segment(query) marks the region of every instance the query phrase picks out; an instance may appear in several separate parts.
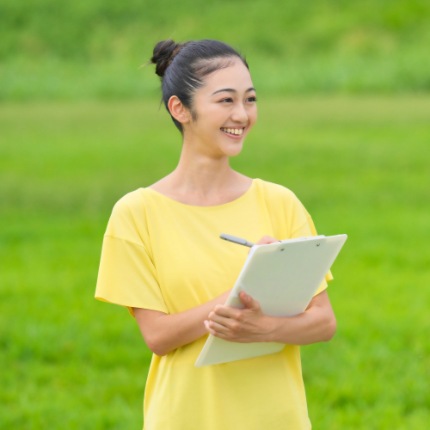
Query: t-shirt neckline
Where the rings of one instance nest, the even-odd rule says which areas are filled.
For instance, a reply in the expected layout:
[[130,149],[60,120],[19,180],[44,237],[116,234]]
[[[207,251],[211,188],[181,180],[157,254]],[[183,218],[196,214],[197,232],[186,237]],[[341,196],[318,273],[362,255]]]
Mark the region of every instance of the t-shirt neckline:
[[228,202],[220,204],[214,205],[202,206],[198,205],[194,205],[181,202],[149,187],[142,188],[147,192],[151,192],[150,193],[172,203],[173,204],[184,207],[191,208],[206,210],[228,207],[229,206],[238,203],[247,198],[248,195],[251,194],[256,185],[257,180],[253,178],[250,185],[246,191],[236,198]]

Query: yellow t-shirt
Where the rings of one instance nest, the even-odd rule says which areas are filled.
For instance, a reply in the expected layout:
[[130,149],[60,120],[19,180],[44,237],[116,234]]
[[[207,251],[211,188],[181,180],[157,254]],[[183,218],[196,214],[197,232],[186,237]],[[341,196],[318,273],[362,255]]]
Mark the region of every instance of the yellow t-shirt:
[[[316,235],[311,217],[294,194],[284,187],[255,178],[245,195],[227,204],[205,207],[182,204],[148,188],[139,189],[126,195],[114,207],[104,239],[95,298],[128,307],[145,308],[172,314],[197,306],[221,294],[232,287],[247,256],[249,249],[220,240],[218,235],[223,232],[256,241],[266,234],[280,239]],[[288,345],[279,353],[230,363],[196,368],[194,363],[206,339],[203,337],[162,357],[153,355],[146,384],[144,403],[144,429],[149,430],[299,430],[310,429],[298,346]],[[323,282],[318,293],[327,286]]]

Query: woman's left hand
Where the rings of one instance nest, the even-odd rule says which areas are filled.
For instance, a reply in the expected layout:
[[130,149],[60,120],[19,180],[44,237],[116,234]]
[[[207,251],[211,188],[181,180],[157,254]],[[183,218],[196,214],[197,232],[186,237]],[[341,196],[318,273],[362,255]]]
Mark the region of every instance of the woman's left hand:
[[249,295],[242,291],[239,295],[239,297],[244,307],[241,309],[223,305],[217,305],[209,315],[207,320],[205,321],[205,325],[210,334],[229,341],[240,342],[244,343],[249,342],[267,341],[268,334],[270,331],[270,319],[264,315],[258,302]]

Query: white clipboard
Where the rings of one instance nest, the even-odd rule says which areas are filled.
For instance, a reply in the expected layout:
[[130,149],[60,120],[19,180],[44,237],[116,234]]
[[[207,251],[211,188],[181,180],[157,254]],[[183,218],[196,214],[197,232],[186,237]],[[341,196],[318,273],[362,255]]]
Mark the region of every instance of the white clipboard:
[[[292,316],[303,312],[308,305],[327,274],[345,242],[348,236],[344,234],[332,236],[317,236],[304,238],[292,239],[265,245],[254,245],[251,249],[237,280],[226,302],[228,306],[243,307],[238,297],[239,291],[244,291],[260,303],[263,313],[272,316]],[[222,363],[264,355],[280,351],[284,348],[286,344],[271,342],[241,343],[228,341],[209,335],[195,363],[195,367]]]

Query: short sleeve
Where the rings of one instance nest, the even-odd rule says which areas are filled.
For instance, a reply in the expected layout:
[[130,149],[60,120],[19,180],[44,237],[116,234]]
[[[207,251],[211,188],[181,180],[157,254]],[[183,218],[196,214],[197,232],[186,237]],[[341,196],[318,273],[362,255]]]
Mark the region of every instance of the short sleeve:
[[[276,184],[270,184],[266,183],[266,187],[265,191],[266,197],[266,203],[269,209],[269,213],[274,230],[277,237],[284,239],[296,238],[314,236],[318,234],[311,216],[303,204],[291,190]],[[315,295],[319,294],[327,288],[327,283],[334,278],[329,270],[324,280],[320,285]]]
[[[301,220],[297,225],[293,232],[292,237],[300,237],[315,236],[318,234],[316,229],[312,218],[304,206],[297,199],[297,209],[296,209],[298,213],[297,218]],[[330,281],[334,279],[330,270],[326,275],[325,278],[318,288],[315,294],[316,295],[327,289],[329,280]]]
[[136,216],[132,207],[125,202],[121,202],[114,207],[103,241],[100,263],[95,295],[96,299],[113,303],[131,308],[135,307],[161,311],[167,314],[167,309],[158,283],[156,269],[144,241],[145,233],[142,229],[140,224],[135,220]]

